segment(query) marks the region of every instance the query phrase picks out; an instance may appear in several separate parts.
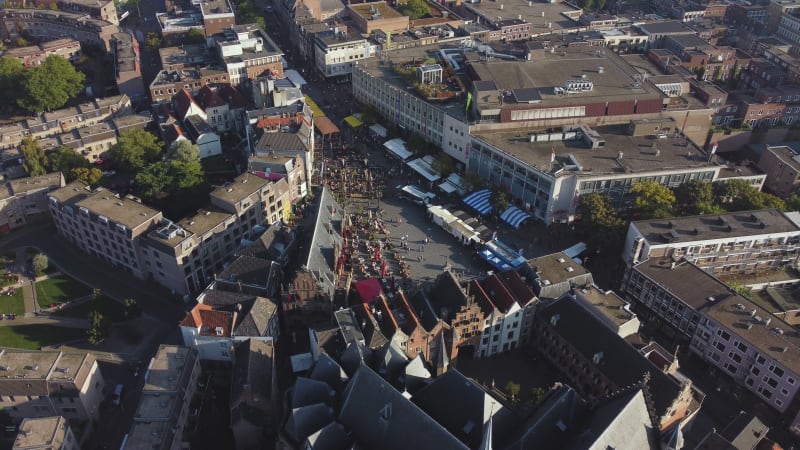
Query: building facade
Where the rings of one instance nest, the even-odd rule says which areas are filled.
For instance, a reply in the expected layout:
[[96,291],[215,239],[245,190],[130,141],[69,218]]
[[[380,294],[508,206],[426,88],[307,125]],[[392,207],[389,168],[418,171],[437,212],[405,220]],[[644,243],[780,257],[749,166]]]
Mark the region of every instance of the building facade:
[[106,51],[111,49],[110,43],[113,35],[119,32],[118,25],[103,20],[90,18],[84,14],[41,9],[5,9],[0,12],[0,31],[4,38],[13,39],[20,37],[20,33],[24,31],[40,40],[51,40],[63,38],[69,36],[85,44],[96,46]]
[[38,176],[12,180],[6,183],[3,189],[0,189],[0,231],[8,231],[16,229],[49,213],[48,200],[48,193],[65,185],[63,175],[59,172]]

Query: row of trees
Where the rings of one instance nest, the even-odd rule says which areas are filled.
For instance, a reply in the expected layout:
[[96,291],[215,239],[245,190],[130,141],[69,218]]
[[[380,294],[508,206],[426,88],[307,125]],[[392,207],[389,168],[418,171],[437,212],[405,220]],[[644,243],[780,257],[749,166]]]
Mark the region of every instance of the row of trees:
[[16,99],[16,103],[20,108],[33,113],[39,113],[60,108],[66,104],[68,100],[74,97],[83,90],[85,75],[74,68],[71,63],[62,57],[56,55],[52,55],[47,57],[41,65],[28,68],[24,67],[20,61],[12,57],[0,57],[0,95],[7,99]]
[[[632,186],[630,192],[633,198],[633,217],[644,220],[680,216],[707,214],[774,208],[782,210],[795,210],[800,208],[800,196],[794,195],[785,201],[773,195],[762,192],[744,180],[732,180],[727,182],[711,184],[697,180],[691,180],[673,189],[661,185],[654,181],[646,181],[637,183]],[[581,231],[590,247],[596,251],[607,254],[620,251],[627,229],[627,221],[613,207],[609,196],[597,193],[590,193],[581,196],[580,211],[582,219]]]
[[102,177],[102,171],[92,165],[83,157],[70,148],[63,147],[47,156],[35,138],[27,137],[22,142],[20,148],[23,160],[22,168],[31,176],[36,176],[54,172],[62,172],[67,182],[79,180],[93,187],[98,186]]

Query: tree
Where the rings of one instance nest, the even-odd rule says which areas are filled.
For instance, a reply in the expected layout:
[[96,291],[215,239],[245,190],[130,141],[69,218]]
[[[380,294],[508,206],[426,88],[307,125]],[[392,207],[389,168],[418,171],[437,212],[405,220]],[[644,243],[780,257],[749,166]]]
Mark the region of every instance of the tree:
[[135,172],[141,170],[144,166],[157,160],[162,150],[162,143],[152,134],[142,129],[133,129],[122,133],[117,143],[112,146],[110,150],[112,157],[117,161],[119,165],[128,170]]
[[123,300],[123,304],[125,308],[125,317],[130,319],[139,317],[141,314],[141,309],[138,304],[137,300],[130,298]]
[[607,195],[596,193],[591,193],[580,196],[579,210],[582,218],[580,224],[582,233],[585,237],[588,246],[597,253],[608,254],[619,251],[622,246],[626,231],[626,224],[618,215],[611,205],[611,200]]
[[88,167],[89,163],[85,158],[68,147],[62,147],[57,151],[47,155],[47,166],[50,172],[63,172],[67,182],[71,182],[75,179],[71,174],[72,170],[77,168]]
[[188,140],[182,139],[173,142],[167,150],[167,159],[185,162],[200,162],[200,155],[199,146]]
[[160,48],[162,44],[162,40],[156,32],[148,32],[146,37],[145,44],[147,46],[154,49]]
[[715,196],[717,203],[721,205],[727,210],[732,212],[737,211],[753,210],[771,208],[786,209],[786,203],[773,195],[761,192],[745,180],[734,179],[723,183],[716,183],[714,187]]
[[21,95],[17,100],[19,106],[31,112],[40,113],[44,111],[48,111],[62,107],[70,99],[83,90],[85,75],[74,68],[67,60],[60,56],[51,55],[38,67],[26,70]]
[[442,177],[447,177],[455,171],[455,164],[452,157],[443,152],[438,152],[435,156],[433,161],[432,168],[440,173]]
[[699,180],[690,180],[683,183],[674,189],[674,194],[676,199],[674,211],[679,216],[689,215],[712,214],[723,212],[724,210],[714,203],[714,196],[711,183],[704,182]]
[[90,344],[94,345],[98,345],[102,343],[108,335],[110,331],[110,324],[109,320],[96,310],[90,312],[88,317],[92,327],[87,332],[87,339]]
[[415,154],[423,154],[427,153],[427,149],[429,148],[429,144],[421,135],[414,133],[407,139],[406,144],[406,148]]
[[499,215],[503,212],[507,210],[509,206],[509,201],[506,192],[499,188],[495,188],[492,192],[489,201],[493,207],[495,212]]
[[46,160],[44,150],[39,146],[38,142],[35,138],[28,136],[22,140],[20,147],[20,151],[23,158],[22,168],[31,176],[36,176],[46,174]]
[[530,389],[530,394],[532,403],[535,404],[539,402],[547,393],[547,392],[544,388],[540,387],[535,387]]
[[792,193],[786,200],[786,202],[787,210],[792,211],[800,211],[800,195],[796,193]]
[[504,391],[505,389],[506,394],[510,396],[512,400],[512,401],[516,400],[520,392],[520,384],[514,382],[510,380],[506,385]]
[[633,184],[629,192],[634,196],[634,209],[642,213],[642,218],[647,219],[671,217],[673,207],[676,201],[674,193],[667,187],[662,185],[655,181],[644,181]]
[[40,276],[44,274],[47,269],[49,265],[49,261],[46,255],[41,253],[37,253],[39,254],[34,255],[32,259],[32,267],[36,276]]
[[98,186],[103,176],[102,171],[97,168],[93,167],[79,167],[71,170],[69,178],[73,180],[79,180],[93,188]]
[[416,20],[424,17],[430,13],[430,9],[424,0],[407,0],[405,4],[404,4],[399,7],[400,12],[406,15],[412,20]]
[[478,174],[471,172],[466,172],[462,178],[468,190],[474,190],[480,188],[483,184],[483,180]]
[[201,29],[197,28],[191,28],[187,33],[184,42],[187,44],[200,44],[205,42],[206,38],[204,33]]
[[0,95],[4,98],[8,99],[15,98],[19,93],[23,80],[24,67],[20,61],[13,57],[8,56],[0,58]]

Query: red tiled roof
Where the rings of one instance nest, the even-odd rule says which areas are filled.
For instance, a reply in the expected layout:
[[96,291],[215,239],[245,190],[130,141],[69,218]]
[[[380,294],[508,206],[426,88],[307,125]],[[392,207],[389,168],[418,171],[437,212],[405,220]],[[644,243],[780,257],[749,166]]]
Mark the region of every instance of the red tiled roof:
[[493,304],[497,306],[499,310],[505,313],[509,311],[509,310],[515,302],[515,298],[496,274],[494,274],[480,281],[483,290],[487,293]]
[[199,90],[197,97],[198,103],[205,109],[210,107],[214,107],[221,106],[226,104],[222,97],[215,92],[209,85],[205,85]]
[[[200,310],[200,315],[201,319],[200,336],[217,336],[230,337],[233,323],[233,313],[227,311],[211,310]],[[216,328],[221,328],[223,332],[217,333]]]
[[478,304],[481,308],[484,314],[488,316],[488,315],[493,313],[495,309],[497,309],[495,305],[484,290],[477,280],[472,280],[469,284],[469,294],[474,295]]
[[187,112],[194,103],[196,106],[196,103],[187,89],[183,89],[173,96],[174,110],[182,121],[185,117]]
[[417,327],[420,327],[419,319],[402,292],[398,292],[396,297],[400,303],[400,307],[401,307],[406,317],[406,325],[403,330],[406,334],[410,335]]
[[514,297],[517,302],[521,307],[526,305],[529,301],[535,297],[535,293],[531,289],[520,276],[518,272],[514,270],[509,270],[501,273],[500,276],[506,286]]
[[384,297],[379,297],[375,303],[376,309],[382,313],[382,323],[392,327],[391,334],[398,329],[399,329],[399,325],[396,319],[392,313],[387,301]]
[[179,326],[184,326],[189,327],[196,328],[200,326],[202,322],[200,315],[200,310],[212,310],[211,306],[203,304],[199,304],[190,310],[184,318],[180,323]]
[[271,117],[262,119],[257,122],[256,127],[258,128],[262,128],[280,126],[286,126],[291,125],[297,123],[297,122],[293,116],[287,117]]

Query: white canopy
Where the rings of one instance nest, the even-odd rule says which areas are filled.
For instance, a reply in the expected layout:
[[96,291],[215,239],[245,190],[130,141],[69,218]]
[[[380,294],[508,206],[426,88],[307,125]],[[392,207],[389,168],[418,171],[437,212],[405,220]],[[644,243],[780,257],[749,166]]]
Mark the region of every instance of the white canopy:
[[374,124],[369,127],[370,130],[378,136],[382,138],[386,137],[388,132],[386,128],[379,124]]
[[419,158],[405,163],[416,172],[427,180],[431,182],[441,179],[441,175],[432,167],[430,162],[426,158]]
[[405,143],[401,138],[396,138],[385,142],[384,147],[404,162],[414,154],[406,148]]

